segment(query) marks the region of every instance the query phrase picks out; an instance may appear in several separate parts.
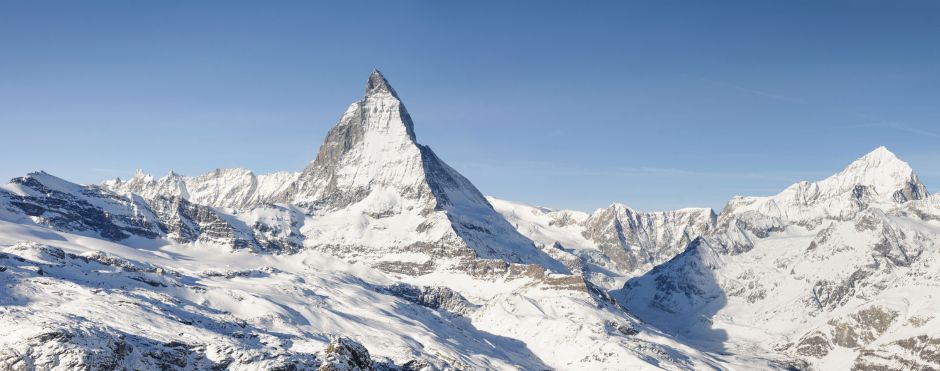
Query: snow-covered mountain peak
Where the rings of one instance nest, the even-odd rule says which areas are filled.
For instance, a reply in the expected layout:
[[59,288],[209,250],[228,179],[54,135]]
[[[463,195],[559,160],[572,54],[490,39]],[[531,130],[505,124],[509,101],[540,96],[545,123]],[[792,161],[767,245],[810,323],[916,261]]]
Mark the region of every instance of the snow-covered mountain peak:
[[[626,284],[622,292],[613,294],[634,314],[669,331],[683,331],[689,338],[734,339],[728,343],[765,343],[775,350],[803,359],[807,366],[798,369],[882,369],[918,369],[914,365],[936,363],[936,358],[927,360],[911,348],[920,347],[919,338],[939,344],[935,330],[918,319],[938,306],[931,293],[936,291],[939,230],[935,221],[940,220],[935,196],[929,196],[911,167],[882,146],[850,164],[843,171],[820,181],[798,183],[771,197],[735,197],[722,213],[716,227],[688,246],[686,252]],[[676,321],[687,317],[699,324]],[[762,329],[759,334],[746,329]]]
[[789,193],[810,192],[819,196],[838,196],[853,193],[857,196],[868,196],[874,201],[884,202],[889,201],[902,202],[914,199],[924,199],[927,195],[927,191],[909,164],[901,160],[886,148],[882,146],[854,161],[839,173],[817,182],[800,182],[789,187],[781,195]]
[[398,95],[378,69],[374,69],[368,79],[365,91],[365,96],[382,95],[390,95],[397,99]]
[[927,196],[926,189],[908,163],[904,162],[886,148],[882,146],[853,162],[841,172],[823,181],[834,187],[844,188],[850,186],[862,185],[867,187],[876,194],[893,196],[895,191],[904,190],[904,198],[896,201],[906,201],[912,199],[921,199]]
[[24,189],[31,189],[35,192],[47,193],[51,191],[63,192],[67,193],[80,192],[82,187],[81,186],[50,174],[44,171],[29,172],[26,176],[14,178],[8,184],[0,186],[0,188],[18,194],[24,194]]
[[894,153],[889,150],[886,146],[879,146],[859,159],[858,161],[870,161],[874,162],[887,161],[900,161]]
[[424,176],[424,157],[421,148],[416,141],[411,117],[386,79],[376,70],[369,77],[364,97],[350,105],[336,125],[328,133],[315,158],[302,173],[298,182],[280,201],[316,205],[320,207],[341,208],[361,200],[373,190],[380,188],[410,190],[406,192],[394,192],[407,197],[418,196]]
[[756,213],[777,221],[772,223],[787,221],[802,223],[808,221],[812,225],[823,219],[831,218],[838,219],[851,218],[858,212],[872,206],[877,206],[890,208],[907,201],[925,199],[928,195],[926,188],[911,167],[884,147],[880,147],[853,162],[842,171],[825,179],[814,182],[803,181],[792,185],[777,195],[768,197],[735,197],[728,203],[721,218],[726,219],[749,213]]
[[417,143],[411,118],[395,91],[382,74],[375,70],[368,79],[365,96],[351,105],[327,135],[315,159],[285,191],[273,198],[274,202],[295,204],[315,217],[304,225],[306,232],[319,237],[307,246],[324,249],[341,257],[368,257],[384,269],[407,272],[424,272],[431,267],[468,259],[500,259],[513,263],[534,263],[563,272],[564,267],[536,248],[532,242],[521,235],[497,213],[473,184],[445,163],[428,147]]
[[595,213],[604,211],[605,210],[614,210],[619,212],[628,211],[628,210],[632,212],[633,210],[631,207],[625,204],[616,202],[615,203],[611,203],[606,209],[599,209],[595,210]]
[[154,180],[153,176],[147,173],[146,173],[141,169],[136,169],[133,177],[132,180],[136,180],[149,182]]
[[130,180],[106,182],[103,187],[121,195],[138,196],[158,205],[157,209],[176,208],[173,203],[183,199],[192,204],[233,210],[247,227],[262,234],[255,239],[266,240],[269,233],[293,249],[303,241],[304,247],[321,250],[350,260],[363,261],[386,270],[415,275],[442,269],[466,267],[466,263],[497,259],[507,263],[536,264],[557,272],[565,272],[567,268],[539,249],[498,214],[473,184],[445,163],[428,147],[416,142],[411,118],[394,90],[382,74],[375,70],[369,77],[364,97],[351,104],[339,121],[328,133],[315,158],[301,173],[280,173],[256,175],[245,169],[220,169],[197,177],[185,177],[174,174],[158,179],[140,174]]

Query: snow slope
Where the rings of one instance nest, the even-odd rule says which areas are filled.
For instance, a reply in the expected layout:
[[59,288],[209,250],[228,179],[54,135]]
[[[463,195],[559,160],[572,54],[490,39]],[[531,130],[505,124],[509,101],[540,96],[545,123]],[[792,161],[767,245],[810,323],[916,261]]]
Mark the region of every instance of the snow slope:
[[940,216],[936,196],[930,197],[911,168],[881,147],[830,178],[815,183],[801,182],[775,196],[758,198],[744,197],[733,199],[720,216],[717,229],[692,243],[687,251],[641,277],[629,281],[615,296],[637,316],[707,350],[737,353],[778,352],[801,360],[806,366],[821,369],[927,369],[940,367],[937,350],[940,344],[937,295],[940,272]]
[[[0,332],[0,364],[4,367],[34,366],[40,369],[66,369],[106,365],[136,369],[207,369],[213,367],[248,370],[290,367],[315,368],[325,360],[324,346],[341,335],[362,343],[381,366],[426,365],[427,369],[696,369],[730,362],[749,367],[768,366],[768,360],[726,357],[722,361],[673,340],[587,292],[547,287],[530,278],[481,279],[455,272],[401,281],[365,265],[348,263],[310,250],[288,255],[259,254],[212,244],[163,244],[143,238],[133,238],[119,243],[27,225],[0,221]],[[441,286],[452,286],[464,295]]]

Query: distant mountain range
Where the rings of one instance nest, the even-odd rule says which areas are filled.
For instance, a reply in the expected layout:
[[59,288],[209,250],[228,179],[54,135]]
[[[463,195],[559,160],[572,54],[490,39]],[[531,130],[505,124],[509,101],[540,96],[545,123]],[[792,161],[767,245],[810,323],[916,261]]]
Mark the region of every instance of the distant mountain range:
[[644,213],[619,203],[590,213],[542,208],[484,196],[474,185],[416,139],[414,123],[397,93],[377,70],[367,80],[365,97],[350,105],[328,134],[315,158],[303,171],[257,175],[245,169],[221,169],[197,176],[167,175],[158,179],[139,171],[131,178],[94,185],[77,185],[41,171],[17,178],[0,187],[0,354],[0,369],[275,370],[654,369],[940,370],[940,197],[929,194],[911,167],[882,146],[825,180],[795,184],[772,197],[734,197],[720,214],[706,208]]

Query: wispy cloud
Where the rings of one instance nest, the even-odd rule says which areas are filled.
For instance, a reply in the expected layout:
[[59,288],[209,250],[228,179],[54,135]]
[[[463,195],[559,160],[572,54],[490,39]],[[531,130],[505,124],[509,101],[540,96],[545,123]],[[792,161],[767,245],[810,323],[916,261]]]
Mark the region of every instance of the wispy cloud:
[[890,129],[923,136],[940,139],[940,132],[920,128],[904,123],[877,117],[867,113],[849,109],[842,108],[820,102],[811,102],[799,97],[790,96],[755,88],[740,84],[718,79],[706,77],[699,77],[700,81],[713,85],[767,98],[779,101],[783,101],[817,106],[829,111],[836,112],[850,116],[856,119],[860,119],[869,122],[857,125],[839,126],[849,128],[879,128]]
[[718,79],[704,77],[700,77],[699,80],[706,83],[717,86],[727,88],[738,91],[771,99],[775,100],[791,102],[803,102],[803,100],[799,98],[775,93],[738,84]]
[[892,129],[913,134],[935,138],[940,138],[940,132],[932,131],[919,128],[911,126],[906,124],[895,122],[884,122],[877,125],[883,127]]
[[814,180],[830,175],[817,172],[793,171],[716,171],[684,168],[648,167],[614,167],[607,169],[588,169],[583,166],[577,166],[541,161],[516,160],[497,163],[475,162],[458,162],[454,165],[459,168],[506,172],[517,172],[544,175],[626,178],[709,178],[787,181]]
[[904,123],[899,122],[879,121],[866,123],[834,126],[832,128],[845,129],[885,129],[932,138],[940,139],[940,132],[921,128]]

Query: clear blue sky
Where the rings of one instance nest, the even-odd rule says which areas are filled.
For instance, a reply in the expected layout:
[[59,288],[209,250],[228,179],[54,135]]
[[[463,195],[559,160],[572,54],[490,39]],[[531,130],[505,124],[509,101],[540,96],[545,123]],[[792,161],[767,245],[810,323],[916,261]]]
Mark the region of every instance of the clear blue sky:
[[912,164],[932,192],[940,187],[940,2],[801,1],[577,2],[339,2],[329,5],[306,2],[111,1],[8,1],[0,6],[0,178],[10,178],[41,169],[82,184],[131,175],[136,167],[160,176],[171,169],[190,176],[221,167],[244,167],[259,172],[303,169],[347,105],[359,97],[370,70],[380,68],[399,92],[414,117],[418,138],[490,195],[547,206],[591,210],[618,201],[647,211],[692,206],[721,207],[731,195],[772,195],[795,181],[823,178],[881,144]]

